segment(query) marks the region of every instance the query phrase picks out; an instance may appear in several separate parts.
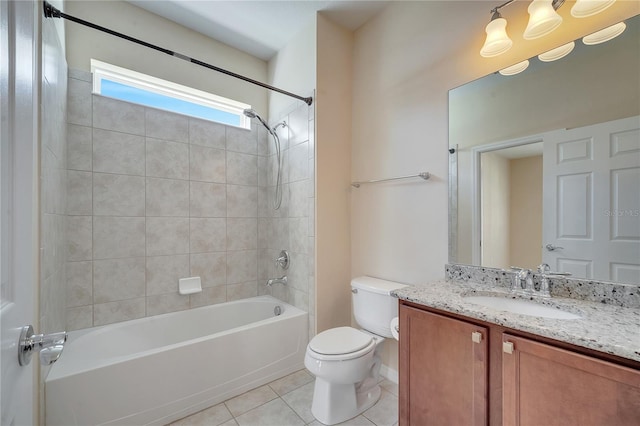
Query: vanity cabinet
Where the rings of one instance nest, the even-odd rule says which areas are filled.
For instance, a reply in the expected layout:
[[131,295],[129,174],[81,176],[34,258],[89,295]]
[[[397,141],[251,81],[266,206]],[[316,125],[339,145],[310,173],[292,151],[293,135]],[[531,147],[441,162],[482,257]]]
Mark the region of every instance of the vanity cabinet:
[[400,421],[402,425],[483,425],[487,423],[488,367],[488,359],[487,328],[407,306],[402,306],[400,310],[400,384],[401,388],[400,411]]
[[615,425],[640,425],[640,371],[635,370],[531,340],[503,333],[502,373],[503,379],[503,424],[508,425]]
[[640,363],[616,357],[459,315],[424,307],[400,300],[400,334],[399,357],[400,398],[399,407],[400,426],[454,425],[636,425],[640,425]]

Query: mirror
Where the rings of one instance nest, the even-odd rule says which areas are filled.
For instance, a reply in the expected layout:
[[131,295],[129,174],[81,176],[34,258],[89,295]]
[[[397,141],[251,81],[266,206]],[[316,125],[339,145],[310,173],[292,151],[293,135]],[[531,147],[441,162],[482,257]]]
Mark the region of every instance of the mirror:
[[[627,28],[619,37],[602,44],[589,46],[576,39],[574,50],[568,56],[553,62],[545,62],[533,57],[527,70],[515,76],[489,75],[449,91],[449,147],[456,150],[450,156],[449,196],[450,202],[449,262],[509,269],[510,265],[533,268],[544,261],[555,271],[567,272],[578,278],[640,284],[640,96],[640,15],[626,20]],[[588,168],[603,163],[606,170]],[[622,257],[613,259],[609,254],[620,252]]]

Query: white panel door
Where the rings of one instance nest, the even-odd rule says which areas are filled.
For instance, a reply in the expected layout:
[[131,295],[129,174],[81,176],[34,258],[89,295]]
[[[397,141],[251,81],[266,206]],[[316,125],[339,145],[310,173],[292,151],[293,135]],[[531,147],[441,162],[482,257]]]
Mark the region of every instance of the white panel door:
[[34,308],[37,273],[37,167],[37,85],[36,40],[38,3],[29,1],[4,1],[0,2],[0,100],[2,119],[0,126],[0,185],[1,189],[0,208],[0,239],[2,243],[0,253],[1,294],[0,299],[0,335],[1,339],[0,356],[1,362],[0,425],[34,425],[34,369],[38,366],[36,362],[24,367],[19,367],[17,347],[21,329],[25,325],[36,324]]
[[569,272],[578,277],[634,283],[640,283],[640,116],[580,128],[551,132],[545,135],[543,160],[544,178],[543,259],[555,271]]

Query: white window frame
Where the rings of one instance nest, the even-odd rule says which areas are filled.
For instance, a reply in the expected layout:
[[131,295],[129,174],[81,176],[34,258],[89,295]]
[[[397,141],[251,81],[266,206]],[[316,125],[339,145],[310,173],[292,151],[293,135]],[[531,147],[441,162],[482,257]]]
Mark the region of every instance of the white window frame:
[[105,79],[151,92],[226,112],[239,116],[241,128],[251,129],[251,119],[242,114],[244,110],[251,108],[251,105],[189,87],[103,62],[91,58],[91,71],[93,75],[93,93],[101,96],[101,89],[102,79]]

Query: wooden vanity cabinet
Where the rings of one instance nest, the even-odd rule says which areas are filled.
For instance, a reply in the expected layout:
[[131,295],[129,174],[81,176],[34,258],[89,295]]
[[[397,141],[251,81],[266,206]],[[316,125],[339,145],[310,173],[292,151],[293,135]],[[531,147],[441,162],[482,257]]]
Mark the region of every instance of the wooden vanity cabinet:
[[400,425],[487,425],[488,361],[487,328],[407,306],[401,306],[400,313],[400,408]]
[[400,308],[399,383],[400,387],[399,418],[401,426],[456,425],[504,425],[598,425],[607,426],[640,425],[640,362],[627,360],[495,325],[401,301]]
[[640,425],[640,371],[632,369],[527,339],[503,333],[502,375],[503,379],[503,425],[596,425],[635,426]]

